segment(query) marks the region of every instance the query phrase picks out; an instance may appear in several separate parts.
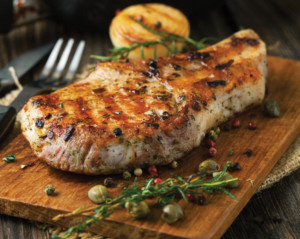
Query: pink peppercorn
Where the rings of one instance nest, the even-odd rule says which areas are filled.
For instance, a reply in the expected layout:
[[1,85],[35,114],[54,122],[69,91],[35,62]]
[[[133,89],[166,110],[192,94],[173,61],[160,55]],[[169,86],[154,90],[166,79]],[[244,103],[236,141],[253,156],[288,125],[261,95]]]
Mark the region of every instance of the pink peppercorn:
[[214,157],[215,156],[217,152],[216,148],[212,147],[210,148],[209,148],[208,152],[210,157]]
[[255,130],[257,128],[257,124],[253,122],[250,122],[248,126],[250,128],[248,129]]
[[152,176],[157,176],[158,175],[157,168],[154,166],[150,166],[148,169],[149,174]]
[[162,179],[160,178],[156,178],[155,177],[154,182],[155,185],[162,182]]
[[239,119],[238,118],[234,118],[236,119],[233,119],[232,123],[232,127],[237,128],[239,128],[241,125],[241,123]]
[[214,147],[216,143],[212,140],[208,139],[206,142],[207,147],[209,148]]

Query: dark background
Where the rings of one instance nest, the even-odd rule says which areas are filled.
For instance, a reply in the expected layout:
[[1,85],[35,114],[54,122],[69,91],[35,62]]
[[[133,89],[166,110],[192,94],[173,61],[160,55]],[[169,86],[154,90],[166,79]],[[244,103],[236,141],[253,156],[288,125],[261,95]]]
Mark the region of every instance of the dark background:
[[[213,36],[221,39],[227,37],[242,27],[254,29],[268,45],[268,55],[295,59],[300,60],[300,1],[296,0],[247,0],[234,0],[220,1],[216,0],[204,1],[186,1],[162,1],[179,8],[187,15],[191,23],[191,38],[198,39],[207,36]],[[93,54],[106,55],[111,45],[108,37],[107,26],[114,15],[115,10],[140,1],[67,1],[45,0],[53,20],[46,19],[11,29],[8,33],[0,35],[0,68],[21,53],[33,47],[56,39],[61,36],[65,38],[72,36],[77,40],[82,39],[87,40],[87,44],[80,71],[84,70],[85,64],[94,62],[88,55]],[[300,169],[272,187],[254,195],[248,204],[225,234],[223,239],[260,238],[281,238],[300,238]],[[34,223],[21,219],[0,215],[0,238],[50,238],[49,234]],[[1,20],[0,24],[6,24],[10,30],[9,22]],[[40,67],[34,70],[38,71]]]

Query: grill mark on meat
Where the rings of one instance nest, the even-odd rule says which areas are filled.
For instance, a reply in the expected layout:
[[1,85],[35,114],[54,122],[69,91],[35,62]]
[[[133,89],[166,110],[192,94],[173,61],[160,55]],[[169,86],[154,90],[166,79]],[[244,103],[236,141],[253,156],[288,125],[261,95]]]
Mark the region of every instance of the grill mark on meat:
[[224,70],[231,66],[234,61],[232,58],[231,60],[230,60],[227,62],[223,64],[219,64],[214,67],[218,70]]
[[96,123],[91,115],[91,111],[88,106],[87,101],[86,103],[82,97],[77,97],[75,101],[72,103],[76,108],[76,113],[75,111],[76,117],[77,119],[81,119],[88,124],[96,124]]

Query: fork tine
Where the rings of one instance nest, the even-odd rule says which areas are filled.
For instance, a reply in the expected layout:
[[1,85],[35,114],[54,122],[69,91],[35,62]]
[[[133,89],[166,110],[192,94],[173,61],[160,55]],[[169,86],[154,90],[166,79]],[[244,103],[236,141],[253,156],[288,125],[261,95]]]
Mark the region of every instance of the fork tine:
[[85,41],[83,40],[82,39],[78,45],[78,46],[71,63],[67,73],[65,77],[63,79],[60,85],[61,86],[62,86],[66,85],[70,83],[74,77],[74,76],[77,71],[81,58],[83,52],[85,47]]
[[74,43],[74,39],[72,38],[70,39],[69,39],[60,59],[56,68],[51,79],[47,84],[54,84],[55,81],[56,83],[61,76],[61,75],[64,70],[68,60],[72,47]]
[[56,61],[60,51],[61,45],[62,47],[63,39],[61,38],[59,39],[58,39],[53,49],[50,54],[44,67],[41,73],[38,78],[37,83],[40,85],[44,84],[51,71],[51,70],[55,64]]

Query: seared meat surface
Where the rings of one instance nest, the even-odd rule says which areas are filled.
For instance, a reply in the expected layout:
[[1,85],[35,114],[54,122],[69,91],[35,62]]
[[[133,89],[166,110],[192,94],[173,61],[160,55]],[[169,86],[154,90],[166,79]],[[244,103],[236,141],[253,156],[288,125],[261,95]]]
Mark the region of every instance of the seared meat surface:
[[51,94],[32,97],[22,109],[22,129],[24,135],[30,143],[34,153],[50,165],[59,169],[78,173],[91,174],[102,174],[119,173],[126,169],[151,165],[158,165],[167,164],[183,156],[185,152],[189,151],[198,146],[208,130],[226,120],[235,113],[243,111],[249,106],[260,103],[264,97],[267,69],[265,45],[252,30],[243,30],[215,45],[201,51],[150,60],[126,62],[111,62],[99,63],[94,71],[87,78],[59,90]]

